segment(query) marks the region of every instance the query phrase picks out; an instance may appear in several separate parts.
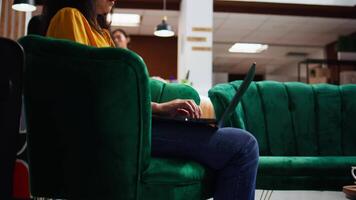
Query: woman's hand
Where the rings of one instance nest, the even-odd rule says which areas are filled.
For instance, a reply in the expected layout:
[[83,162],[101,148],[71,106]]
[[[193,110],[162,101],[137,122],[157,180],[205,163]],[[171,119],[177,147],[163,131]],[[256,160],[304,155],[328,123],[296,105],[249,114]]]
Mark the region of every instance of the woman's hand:
[[162,115],[167,115],[173,117],[180,116],[184,116],[194,118],[200,118],[201,114],[201,110],[199,106],[193,101],[195,100],[188,99],[190,100],[182,99],[176,99],[171,101],[163,103],[156,103],[152,102],[151,104],[152,108],[152,112],[153,114]]

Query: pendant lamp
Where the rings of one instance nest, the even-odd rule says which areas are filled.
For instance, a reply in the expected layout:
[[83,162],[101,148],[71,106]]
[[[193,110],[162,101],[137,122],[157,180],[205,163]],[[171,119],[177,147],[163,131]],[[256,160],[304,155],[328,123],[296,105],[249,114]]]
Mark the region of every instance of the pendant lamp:
[[[157,25],[156,29],[154,33],[155,36],[162,37],[170,37],[174,36],[174,31],[173,31],[171,26],[167,23],[167,16],[164,16],[161,23]],[[164,0],[163,3],[163,9],[165,12],[166,8],[166,0]]]
[[12,9],[17,10],[15,11],[28,12],[32,12],[36,10],[35,1],[36,0],[14,0],[12,7]]

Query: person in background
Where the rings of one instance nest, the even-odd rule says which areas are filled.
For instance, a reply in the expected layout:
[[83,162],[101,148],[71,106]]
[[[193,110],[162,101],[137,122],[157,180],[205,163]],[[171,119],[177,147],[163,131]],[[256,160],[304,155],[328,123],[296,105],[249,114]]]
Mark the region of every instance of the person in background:
[[[251,134],[244,130],[233,128],[222,128],[218,129],[213,127],[202,125],[180,125],[153,121],[152,128],[152,155],[156,157],[177,157],[194,160],[214,170],[216,177],[214,200],[254,200],[254,195],[259,153],[257,141]],[[64,1],[52,0],[45,0],[43,14],[47,37],[66,39],[86,45],[97,47],[114,47],[116,46],[110,35],[108,30],[109,26],[106,20],[106,14],[110,12],[116,0],[68,0]],[[151,102],[152,114],[170,116],[174,117],[179,116],[184,116],[194,118],[201,118],[201,111],[194,101],[189,99],[176,99],[171,101],[163,103]]]
[[116,30],[112,31],[112,37],[116,46],[116,47],[121,48],[127,49],[128,47],[129,42],[130,44],[130,36],[122,29],[114,29]]
[[[117,48],[121,48],[128,49],[128,44],[130,43],[131,39],[129,35],[122,29],[118,28],[118,29],[113,30],[111,34],[115,44]],[[152,79],[158,80],[162,82],[167,83],[168,81],[158,76],[151,76]]]

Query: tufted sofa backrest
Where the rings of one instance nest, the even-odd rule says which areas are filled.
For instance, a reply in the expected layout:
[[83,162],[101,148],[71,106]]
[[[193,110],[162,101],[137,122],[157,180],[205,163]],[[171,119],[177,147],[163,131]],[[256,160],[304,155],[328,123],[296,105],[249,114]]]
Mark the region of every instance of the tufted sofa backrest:
[[[348,85],[338,86],[326,84],[309,85],[295,82],[283,83],[271,81],[264,81],[260,82],[253,82],[228,122],[227,126],[237,127],[246,129],[254,135],[259,143],[261,156],[314,156],[318,155],[323,156],[339,155],[356,156],[356,85]],[[221,117],[222,113],[230,101],[242,82],[236,81],[230,83],[217,85],[208,92],[211,99],[218,119]]]
[[193,99],[199,106],[200,102],[200,98],[199,95],[196,90],[192,87],[184,84],[172,83],[165,83],[161,81],[154,79],[151,78],[149,84],[150,84],[151,96],[151,100],[154,102],[160,103],[170,101],[178,98],[183,99]]

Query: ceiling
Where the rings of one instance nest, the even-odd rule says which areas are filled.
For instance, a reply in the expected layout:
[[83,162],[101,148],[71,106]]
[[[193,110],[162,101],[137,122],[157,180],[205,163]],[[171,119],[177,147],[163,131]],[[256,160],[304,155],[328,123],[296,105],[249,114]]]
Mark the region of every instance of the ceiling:
[[[356,19],[344,19],[313,17],[270,15],[247,14],[215,13],[214,18],[214,71],[228,71],[234,73],[244,73],[251,62],[255,61],[259,64],[260,73],[270,73],[280,68],[293,65],[296,66],[298,61],[308,58],[324,58],[324,47],[329,44],[337,40],[340,35],[348,35],[356,31]],[[269,44],[269,49],[259,54],[232,54],[227,51],[234,42],[258,43]],[[307,57],[295,56],[286,56],[290,52],[307,54]]]
[[[334,42],[341,35],[348,35],[356,31],[356,19],[313,17],[289,16],[275,15],[214,12],[213,54],[214,72],[244,73],[252,62],[258,62],[258,74],[271,73],[286,66],[296,66],[297,62],[306,58],[302,56],[287,56],[288,52],[306,53],[307,57],[320,58],[324,57],[324,47],[328,44]],[[163,15],[168,15],[168,21],[172,26],[176,33],[178,29],[179,11],[168,11],[144,9],[115,9],[115,12],[124,13],[134,13],[142,15],[142,24],[138,27],[123,27],[130,35],[153,35],[153,31],[156,25],[160,22]],[[269,44],[269,49],[259,54],[243,54],[229,53],[228,49],[236,42],[260,43]]]
[[[337,40],[340,35],[346,35],[356,32],[356,7],[302,5],[294,4],[249,2],[230,0],[214,0],[214,12],[213,63],[215,72],[241,73],[245,73],[251,62],[257,62],[258,66],[257,73],[274,73],[279,72],[288,67],[297,65],[297,62],[306,58],[320,58],[324,57],[324,46]],[[153,35],[153,31],[156,25],[160,22],[163,15],[168,15],[168,21],[176,32],[178,28],[179,12],[181,0],[167,0],[167,11],[162,11],[162,0],[117,0],[115,12],[128,13],[136,13],[142,15],[142,22],[140,27],[121,27],[129,33],[133,35]],[[234,42],[243,42],[262,43],[269,44],[269,49],[259,54],[237,54],[229,53],[228,50]],[[297,56],[286,56],[287,52],[306,53],[307,57]],[[36,4],[41,4],[43,0],[36,0]]]
[[[356,6],[351,7],[349,6],[331,6],[313,5],[282,3],[254,2],[243,0],[213,0],[214,4],[214,12],[246,13],[255,14],[270,14],[283,15],[306,16],[333,17],[336,18],[356,18]],[[163,0],[119,0],[116,4],[116,8],[143,9],[154,9],[158,10],[163,8]],[[181,0],[166,0],[167,10],[180,10],[180,6]],[[342,0],[345,1],[351,1],[349,0]]]

